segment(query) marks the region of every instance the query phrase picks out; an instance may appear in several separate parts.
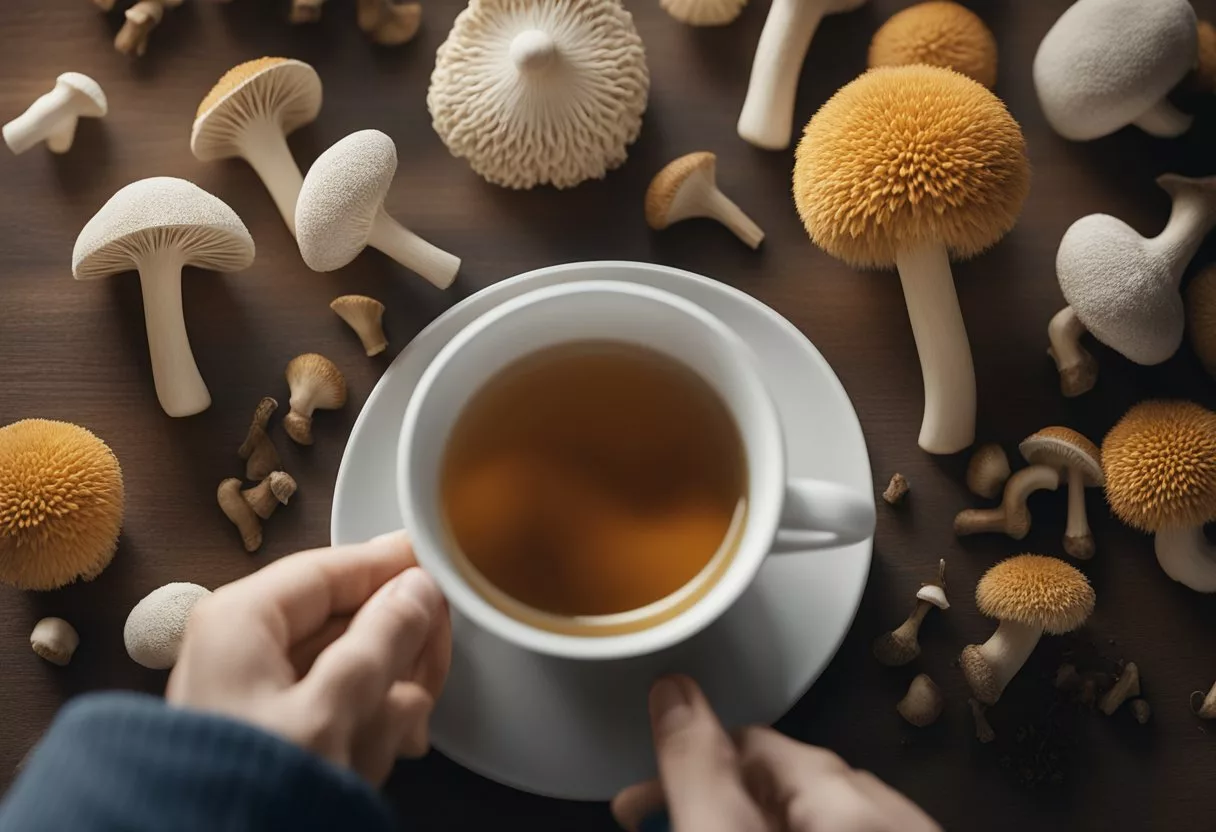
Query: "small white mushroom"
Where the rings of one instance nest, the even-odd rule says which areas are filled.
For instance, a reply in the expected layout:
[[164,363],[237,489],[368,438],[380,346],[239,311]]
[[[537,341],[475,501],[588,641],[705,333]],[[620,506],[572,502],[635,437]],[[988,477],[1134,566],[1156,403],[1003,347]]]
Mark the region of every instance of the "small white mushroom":
[[966,477],[967,486],[972,493],[988,499],[994,499],[1000,495],[1011,474],[1011,467],[1006,453],[1000,445],[993,443],[987,443],[976,449],[969,462]]
[[897,705],[897,711],[906,721],[916,727],[927,727],[937,721],[944,709],[945,698],[937,684],[927,675],[922,672],[913,679],[907,692]]
[[357,9],[357,22],[360,29],[368,35],[375,43],[386,46],[400,45],[408,42],[414,38],[420,27],[422,15],[422,7],[420,3],[401,0],[358,0]]
[[15,154],[21,154],[43,140],[52,153],[64,154],[72,147],[79,118],[103,118],[108,112],[107,99],[100,85],[89,76],[74,72],[67,72],[58,76],[54,89],[40,97],[20,116],[4,125],[3,136],[8,147]]
[[1068,519],[1063,543],[1065,551],[1073,557],[1080,559],[1092,559],[1095,549],[1094,539],[1088,523],[1085,502],[1085,489],[1104,486],[1100,451],[1096,445],[1078,432],[1062,427],[1048,427],[1025,439],[1019,447],[1024,458],[1033,465],[1045,465],[1067,474],[1068,490]]
[[961,536],[983,533],[1001,533],[1017,540],[1023,539],[1030,531],[1032,518],[1027,505],[1027,499],[1033,493],[1040,490],[1057,490],[1061,478],[1056,470],[1047,466],[1037,465],[1023,469],[1012,476],[1005,485],[1001,506],[991,509],[969,509],[961,512],[955,517],[954,528],[956,535]]
[[273,397],[265,397],[259,402],[245,440],[238,450],[239,457],[246,462],[246,478],[252,481],[261,481],[282,465],[276,448],[267,430],[270,418],[278,407],[278,402]]
[[746,5],[748,0],[660,0],[660,6],[674,19],[692,26],[719,26],[726,25],[737,19]]
[[228,272],[245,269],[253,262],[255,250],[252,238],[236,213],[221,200],[188,181],[167,177],[158,177],[137,181],[119,190],[80,231],[72,255],[72,274],[79,280],[100,278],[134,269],[139,271],[152,368],[158,398],[167,415],[181,417],[196,414],[210,407],[211,397],[195,362],[187,334],[182,304],[181,273],[183,265]]
[[388,347],[382,323],[385,307],[381,302],[369,297],[358,295],[344,295],[331,302],[330,308],[345,321],[358,336],[365,349],[367,356],[371,357],[382,353]]
[[206,588],[189,582],[175,582],[163,586],[151,592],[135,605],[127,617],[123,633],[126,650],[133,660],[144,667],[157,670],[171,669],[176,663],[190,616],[196,604],[211,593]]
[[312,415],[316,409],[338,409],[345,405],[347,398],[347,386],[344,378],[336,366],[324,356],[310,353],[298,356],[289,363],[286,372],[286,377],[291,393],[289,414],[284,418],[283,425],[290,438],[302,445],[313,444],[312,427]]
[[47,617],[37,622],[30,636],[30,644],[35,653],[50,663],[60,666],[67,666],[79,644],[79,635],[72,625],[63,619],[55,617]]
[[917,600],[913,610],[905,621],[893,631],[884,634],[875,640],[872,646],[872,653],[879,662],[886,666],[902,666],[912,661],[920,654],[921,650],[918,639],[919,630],[929,610],[934,607],[944,611],[950,607],[945,590],[945,562],[943,558],[939,563],[938,574],[936,580],[922,585],[916,596]]
[[763,230],[716,186],[716,155],[709,152],[695,152],[672,161],[656,174],[649,186],[645,198],[645,215],[648,225],[654,230],[663,230],[673,223],[692,218],[707,218],[715,220],[729,228],[740,240],[753,249],[758,248],[765,236]]
[[1123,703],[1129,699],[1140,696],[1141,691],[1139,670],[1135,663],[1129,662],[1111,689],[1106,692],[1099,701],[1099,709],[1108,716],[1113,715]]
[[460,259],[427,242],[400,224],[385,212],[383,204],[397,169],[396,146],[388,136],[378,130],[363,130],[347,136],[325,151],[312,165],[300,190],[295,215],[295,225],[301,254],[308,267],[321,272],[333,271],[347,265],[369,244],[417,273],[439,288],[447,288],[455,278],[460,266]]
[[175,8],[181,5],[185,0],[138,0],[124,12],[125,22],[115,38],[114,45],[117,51],[123,54],[141,57],[145,54],[150,34],[161,22],[166,8]]

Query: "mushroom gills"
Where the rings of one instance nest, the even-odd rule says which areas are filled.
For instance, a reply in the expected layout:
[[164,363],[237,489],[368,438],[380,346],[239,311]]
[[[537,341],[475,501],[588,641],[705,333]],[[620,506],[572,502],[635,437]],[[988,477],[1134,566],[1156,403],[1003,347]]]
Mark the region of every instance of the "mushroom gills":
[[1187,528],[1172,528],[1159,530],[1155,536],[1155,550],[1159,564],[1170,578],[1198,592],[1211,593],[1216,592],[1216,548],[1207,540],[1201,525]]

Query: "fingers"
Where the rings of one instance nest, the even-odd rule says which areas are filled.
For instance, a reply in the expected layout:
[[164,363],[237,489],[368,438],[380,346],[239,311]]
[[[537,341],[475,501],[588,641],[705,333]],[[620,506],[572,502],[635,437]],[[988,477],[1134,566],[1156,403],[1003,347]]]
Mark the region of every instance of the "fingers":
[[298,680],[306,675],[321,652],[345,633],[349,627],[352,616],[340,616],[331,619],[322,625],[321,629],[291,647],[288,654]]
[[376,718],[364,727],[357,738],[352,753],[351,766],[371,782],[378,785],[386,779],[398,757],[417,758],[424,756],[429,749],[429,719],[434,707],[434,700],[421,686],[411,682],[397,682],[390,690]]

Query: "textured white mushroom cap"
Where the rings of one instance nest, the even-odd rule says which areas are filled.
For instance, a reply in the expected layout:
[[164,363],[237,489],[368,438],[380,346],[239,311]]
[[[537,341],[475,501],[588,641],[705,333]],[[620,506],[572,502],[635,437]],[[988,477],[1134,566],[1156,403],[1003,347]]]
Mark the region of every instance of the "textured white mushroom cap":
[[[569,188],[587,179],[600,178],[626,161],[626,147],[637,138],[648,97],[649,79],[643,44],[631,17],[618,0],[473,0],[458,16],[449,37],[439,49],[427,99],[435,130],[454,156],[466,158],[475,172],[493,183],[512,188],[530,188],[540,183]],[[511,49],[520,34],[532,42],[530,50]],[[535,33],[541,33],[552,43],[541,51]]]
[[950,605],[946,595],[945,591],[942,587],[932,584],[926,584],[919,589],[916,595],[917,599],[930,603],[942,610],[949,609]]
[[188,181],[169,177],[154,177],[132,183],[119,190],[82,229],[75,243],[72,259],[73,275],[80,280],[104,277],[136,268],[139,259],[151,252],[172,247],[180,251],[187,265],[227,272],[245,269],[254,261],[254,242],[237,214],[221,200]]
[[81,73],[73,72],[65,72],[57,77],[57,85],[64,85],[70,87],[78,96],[82,105],[79,109],[77,115],[81,117],[102,118],[108,113],[108,104],[107,99],[100,85],[92,78]]
[[320,79],[313,67],[301,61],[281,58],[262,58],[238,65],[223,76],[201,104],[192,128],[191,151],[199,160],[208,161],[241,155],[237,140],[252,121],[268,120],[279,127],[284,135],[315,120],[321,109],[323,93]]
[[176,663],[189,618],[196,603],[211,592],[205,588],[192,583],[176,582],[158,588],[145,597],[133,608],[126,621],[123,634],[125,646],[130,657],[140,665],[153,669],[169,669]]
[[396,148],[391,138],[378,130],[363,130],[343,138],[321,154],[313,164],[304,180],[296,205],[296,235],[302,257],[308,266],[316,271],[332,271],[346,265],[366,246],[374,223],[393,180],[397,166]]
[[1037,93],[1046,117],[1056,131],[1066,138],[1083,141],[1106,136],[1137,120],[1169,93],[1197,63],[1198,55],[1197,19],[1189,0],[1078,0],[1062,15],[1042,41],[1035,58],[1033,72]]

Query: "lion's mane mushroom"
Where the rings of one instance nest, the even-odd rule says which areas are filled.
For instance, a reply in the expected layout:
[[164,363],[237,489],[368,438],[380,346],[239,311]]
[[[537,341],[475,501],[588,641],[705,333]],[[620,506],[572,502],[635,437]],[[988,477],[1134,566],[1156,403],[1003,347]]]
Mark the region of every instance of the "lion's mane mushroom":
[[765,236],[763,230],[716,186],[716,155],[709,152],[695,152],[672,161],[656,174],[649,186],[645,198],[645,215],[648,225],[654,230],[662,230],[674,223],[691,218],[708,218],[718,221],[727,227],[742,241],[753,249],[758,248]]
[[1008,457],[1000,444],[988,443],[977,448],[969,461],[966,477],[967,486],[972,493],[988,499],[993,499],[999,497],[1011,474],[1011,469]]
[[1208,266],[1192,279],[1187,289],[1185,300],[1188,333],[1191,345],[1209,375],[1216,379],[1216,266]]
[[253,168],[268,190],[287,226],[294,235],[296,202],[303,178],[287,144],[286,135],[316,119],[322,105],[322,84],[315,70],[301,61],[275,57],[264,57],[235,66],[223,75],[199,105],[191,134],[191,151],[201,162],[236,157],[242,158]]
[[387,348],[387,341],[383,327],[382,320],[385,307],[381,302],[370,297],[359,295],[343,295],[330,302],[330,307],[358,336],[368,357],[379,355]]
[[158,670],[171,669],[176,663],[189,619],[195,605],[211,591],[194,583],[177,582],[158,587],[137,603],[126,619],[123,634],[126,650],[133,661],[147,668]]
[[2,130],[4,141],[14,154],[21,154],[43,140],[51,152],[59,154],[65,153],[72,147],[79,118],[103,118],[108,112],[107,99],[100,85],[86,74],[67,72],[59,75],[54,88],[34,101],[22,115],[4,125]]
[[869,47],[868,67],[922,64],[951,69],[964,74],[991,89],[996,84],[998,59],[997,44],[991,31],[978,15],[957,3],[931,0],[910,6],[892,16],[875,34]]
[[791,140],[796,93],[802,66],[819,23],[825,15],[852,11],[863,6],[867,0],[773,0],[756,48],[746,95],[737,125],[737,134],[746,141],[762,149],[781,150],[789,146]]
[[929,453],[948,454],[964,450],[974,439],[976,396],[971,352],[950,269],[950,260],[972,258],[1001,239],[1014,226],[1029,188],[1029,169],[1022,132],[999,99],[979,83],[950,70],[921,66],[874,69],[842,88],[813,116],[797,149],[793,189],[798,210],[812,240],[827,252],[857,268],[898,268],[924,376],[925,408],[919,443]]
[[1172,198],[1171,216],[1164,230],[1154,238],[1145,238],[1120,219],[1099,213],[1081,218],[1066,231],[1057,253],[1056,266],[1060,287],[1069,306],[1056,315],[1049,329],[1052,355],[1060,372],[1062,391],[1066,396],[1080,395],[1092,388],[1097,376],[1095,361],[1079,345],[1080,336],[1086,331],[1133,362],[1143,365],[1157,365],[1171,358],[1181,344],[1185,325],[1185,311],[1179,288],[1183,273],[1207,234],[1216,226],[1216,177],[1193,179],[1167,174],[1156,181]]
[[308,445],[313,444],[312,427],[312,414],[317,409],[339,409],[345,405],[347,398],[347,387],[344,377],[333,362],[321,355],[311,353],[298,356],[288,363],[286,378],[291,392],[290,411],[283,421],[284,429],[297,444]]
[[944,559],[939,561],[938,575],[935,581],[923,584],[916,596],[917,600],[912,612],[900,626],[876,639],[872,646],[872,653],[881,664],[892,667],[906,665],[920,655],[921,650],[918,639],[919,630],[928,611],[935,607],[944,611],[950,607],[946,594],[945,563]]
[[79,580],[93,580],[107,567],[116,552],[125,503],[122,472],[117,458],[103,441],[84,428],[68,423],[31,418],[0,428],[0,582],[23,590],[51,590]]
[[1000,562],[985,573],[976,588],[976,602],[981,613],[1000,622],[996,631],[984,645],[968,645],[960,656],[962,669],[975,698],[986,705],[995,704],[1010,681],[1027,660],[1044,632],[1055,635],[1071,632],[1082,626],[1094,610],[1095,596],[1087,578],[1073,567],[1058,559],[1036,555],[1019,555]]
[[1103,137],[1131,124],[1157,137],[1178,136],[1189,128],[1193,119],[1174,108],[1166,95],[1183,80],[1198,62],[1196,14],[1188,0],[1078,0],[1059,18],[1040,43],[1033,65],[1034,84],[1045,116],[1057,133],[1070,140],[1085,141]]
[[385,213],[383,204],[397,169],[396,146],[388,136],[378,130],[363,130],[347,136],[322,153],[312,165],[298,193],[294,225],[302,258],[309,267],[318,272],[334,271],[348,264],[368,245],[379,250],[440,288],[448,288],[460,268],[460,259],[427,242]]
[[394,46],[406,43],[413,39],[420,28],[422,15],[422,7],[420,3],[401,0],[358,0],[357,9],[357,22],[360,29],[379,45]]
[[273,397],[263,397],[256,409],[245,440],[238,450],[238,456],[246,462],[246,478],[253,481],[260,481],[281,467],[280,458],[267,429],[271,417],[278,407],[278,403]]
[[927,727],[937,721],[944,709],[945,698],[937,684],[927,675],[922,673],[917,675],[912,681],[906,694],[896,706],[897,711],[907,722],[916,727]]
[[210,407],[211,397],[196,365],[186,331],[181,295],[181,272],[183,265],[228,272],[243,270],[253,262],[255,249],[252,238],[236,213],[221,200],[187,181],[166,176],[137,181],[119,190],[84,227],[76,240],[72,260],[73,274],[78,281],[99,278],[135,269],[139,271],[153,375],[158,398],[167,415],[178,417],[196,414]]
[[1085,489],[1104,485],[1100,451],[1094,443],[1076,431],[1062,427],[1048,427],[1023,440],[1019,447],[1024,458],[1033,465],[1045,465],[1067,474],[1068,490],[1068,518],[1063,544],[1067,554],[1079,559],[1091,559],[1095,550],[1093,536],[1088,523],[1085,502]]
[[1016,472],[1007,482],[1002,497],[1001,505],[991,509],[970,509],[960,512],[953,521],[956,536],[964,536],[983,533],[995,533],[1004,534],[1016,540],[1024,539],[1031,529],[1032,517],[1026,502],[1030,495],[1039,490],[1057,490],[1061,478],[1055,468],[1042,465],[1034,465]]
[[544,184],[566,189],[589,179],[601,178],[625,162],[628,148],[638,137],[650,87],[643,43],[628,12],[618,0],[511,0],[472,0],[458,16],[446,41],[439,49],[426,100],[435,130],[454,156],[466,158],[474,171],[494,184],[521,190]]
[[40,657],[53,664],[60,666],[67,666],[79,644],[79,635],[69,622],[57,617],[49,617],[39,620],[30,635],[31,648]]
[[141,57],[145,54],[150,34],[160,23],[167,8],[175,8],[181,5],[185,0],[139,0],[124,12],[125,21],[123,26],[117,34],[114,41],[115,50],[125,55]]
[[691,26],[724,26],[736,20],[747,4],[747,0],[660,0],[660,6],[674,19]]
[[1216,549],[1204,536],[1203,525],[1216,519],[1216,413],[1186,401],[1150,401],[1133,406],[1106,436],[1102,448],[1102,462],[1106,480],[1106,496],[1113,512],[1125,525],[1155,535],[1155,549],[1160,566],[1173,579],[1199,592],[1216,592]]

